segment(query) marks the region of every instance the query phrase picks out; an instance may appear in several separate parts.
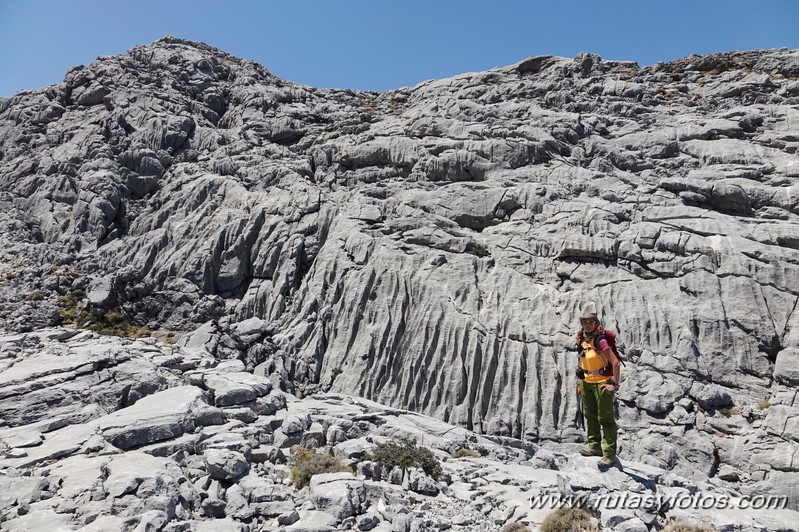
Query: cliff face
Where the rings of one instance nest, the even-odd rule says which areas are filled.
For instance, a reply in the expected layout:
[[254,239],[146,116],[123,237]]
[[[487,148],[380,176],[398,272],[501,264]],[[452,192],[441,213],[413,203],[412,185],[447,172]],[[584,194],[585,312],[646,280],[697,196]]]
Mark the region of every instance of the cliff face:
[[573,338],[582,307],[594,305],[608,328],[618,332],[627,359],[619,405],[624,455],[695,478],[722,475],[795,491],[799,435],[798,371],[793,362],[799,353],[799,51],[777,50],[697,56],[648,68],[586,54],[570,59],[536,56],[518,64],[382,93],[315,89],[280,80],[255,64],[201,44],[169,38],[69,71],[62,84],[0,100],[0,210],[2,327],[19,332],[59,323],[68,300],[87,296],[78,309],[96,319],[111,310],[140,325],[185,332],[180,345],[246,361],[247,368],[298,394],[326,391],[356,394],[488,434],[576,442]]

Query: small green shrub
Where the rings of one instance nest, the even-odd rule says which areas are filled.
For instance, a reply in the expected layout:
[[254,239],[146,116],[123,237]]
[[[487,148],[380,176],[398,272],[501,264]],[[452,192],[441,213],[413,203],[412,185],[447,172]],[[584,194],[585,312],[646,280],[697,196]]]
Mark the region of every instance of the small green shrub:
[[561,507],[548,515],[541,524],[540,532],[599,532],[599,529],[593,525],[590,515],[582,509],[570,507]]
[[92,310],[87,313],[82,314],[77,325],[106,336],[118,336],[132,338],[139,338],[148,336],[152,333],[150,329],[147,325],[141,326],[133,324],[122,314],[118,311],[112,310],[107,311],[99,310]]
[[49,274],[53,276],[73,279],[77,278],[80,274],[79,270],[72,269],[64,265],[52,265]]
[[85,292],[75,291],[59,298],[59,312],[65,323],[74,324],[78,327],[88,329],[103,335],[112,336],[119,336],[131,338],[138,338],[150,336],[152,332],[148,326],[142,326],[131,323],[120,311],[114,310],[107,311],[100,309],[95,309],[78,314],[77,307],[85,297]]
[[517,522],[507,523],[502,529],[501,532],[532,532],[529,528]]
[[73,291],[64,296],[59,297],[59,312],[65,323],[70,324],[75,323],[77,319],[77,306],[85,296],[85,293],[81,291]]
[[461,447],[454,451],[451,455],[454,459],[466,457],[477,458],[481,456],[479,452],[466,447]]
[[390,469],[394,467],[400,467],[404,469],[414,467],[423,469],[425,473],[435,480],[438,480],[442,472],[440,463],[429,448],[418,447],[415,442],[408,440],[400,440],[400,443],[390,442],[377,444],[375,450],[371,453],[367,459],[373,461],[381,463],[385,468]]
[[338,459],[331,455],[326,453],[316,453],[315,449],[308,449],[301,445],[297,447],[291,462],[291,467],[292,481],[299,490],[309,484],[312,476],[318,474],[338,472],[347,472],[355,474],[352,468],[341,463]]
[[770,402],[767,400],[762,400],[764,401],[760,401],[757,405],[757,408],[762,411],[770,407]]
[[730,408],[722,408],[720,411],[721,414],[726,417],[730,417],[733,415],[740,415],[741,411],[739,409],[732,407],[728,407]]
[[84,292],[80,291],[74,291],[64,296],[59,297],[59,303],[61,307],[67,309],[67,308],[76,309],[78,305],[86,296]]
[[695,526],[677,522],[670,522],[666,527],[662,529],[662,532],[715,532],[715,529],[707,525]]

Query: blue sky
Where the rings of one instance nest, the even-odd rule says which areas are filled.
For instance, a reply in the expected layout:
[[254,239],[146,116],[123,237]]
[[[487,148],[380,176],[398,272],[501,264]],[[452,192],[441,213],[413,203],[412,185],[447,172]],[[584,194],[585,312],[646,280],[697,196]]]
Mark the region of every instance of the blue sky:
[[799,47],[799,0],[604,0],[547,2],[497,0],[487,1],[289,0],[277,1],[89,0],[53,1],[31,0],[0,0],[0,97],[61,81],[68,67],[92,62],[97,56],[119,54],[136,45],[149,43],[167,34],[211,44],[237,56],[255,60],[282,78],[313,86],[379,90],[415,85],[421,81],[511,64],[529,56],[549,54],[571,57],[584,50],[612,59],[633,60],[644,66],[689,55],[741,49]]

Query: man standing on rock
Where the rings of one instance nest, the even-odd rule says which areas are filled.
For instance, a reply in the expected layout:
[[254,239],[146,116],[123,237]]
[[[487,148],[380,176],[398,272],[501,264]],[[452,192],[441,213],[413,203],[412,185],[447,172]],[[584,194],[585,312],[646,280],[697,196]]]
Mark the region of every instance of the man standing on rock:
[[606,336],[606,332],[600,327],[596,312],[586,312],[580,318],[581,328],[576,338],[580,349],[580,367],[577,371],[579,382],[579,388],[587,429],[587,446],[580,451],[583,456],[602,456],[597,465],[602,471],[618,464],[616,455],[617,441],[617,427],[614,411],[615,394],[619,387],[621,364]]

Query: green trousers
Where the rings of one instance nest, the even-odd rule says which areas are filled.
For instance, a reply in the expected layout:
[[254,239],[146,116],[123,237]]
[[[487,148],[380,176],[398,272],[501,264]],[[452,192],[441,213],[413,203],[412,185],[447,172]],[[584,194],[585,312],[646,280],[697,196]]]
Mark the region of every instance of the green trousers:
[[602,384],[591,384],[580,380],[580,389],[584,414],[586,421],[588,445],[593,448],[599,448],[601,443],[603,455],[609,457],[615,457],[617,445],[617,426],[614,413],[614,393],[600,393]]

